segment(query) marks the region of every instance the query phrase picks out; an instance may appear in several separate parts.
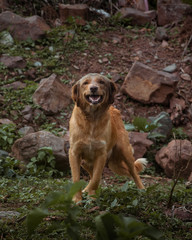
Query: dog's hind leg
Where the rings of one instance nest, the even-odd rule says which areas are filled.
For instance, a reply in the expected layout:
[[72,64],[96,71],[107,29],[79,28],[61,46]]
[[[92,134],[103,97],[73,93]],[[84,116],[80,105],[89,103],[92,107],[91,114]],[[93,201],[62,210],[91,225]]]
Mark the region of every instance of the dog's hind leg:
[[131,147],[127,147],[127,149],[122,149],[121,147],[115,146],[112,153],[111,157],[109,159],[108,165],[111,170],[119,175],[126,176],[130,177],[128,178],[133,178],[136,184],[139,189],[144,189],[144,187],[141,180],[139,175],[138,174],[142,167],[141,167],[139,162],[135,161],[135,159],[134,159]]

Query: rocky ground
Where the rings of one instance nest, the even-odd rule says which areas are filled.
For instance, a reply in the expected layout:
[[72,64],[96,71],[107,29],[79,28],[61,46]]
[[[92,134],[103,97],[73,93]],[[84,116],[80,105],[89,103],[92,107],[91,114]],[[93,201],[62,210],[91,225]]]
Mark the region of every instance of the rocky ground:
[[[68,169],[68,125],[73,105],[70,95],[70,90],[74,83],[87,73],[94,72],[104,74],[116,83],[118,90],[114,104],[121,112],[126,128],[131,130],[130,139],[135,151],[136,158],[146,156],[149,161],[148,167],[142,178],[146,186],[159,182],[162,184],[170,182],[170,178],[175,178],[175,158],[183,163],[178,165],[182,171],[177,172],[188,181],[192,180],[191,170],[192,110],[192,34],[191,26],[192,16],[188,16],[160,27],[157,18],[152,18],[148,24],[135,24],[126,19],[119,19],[115,17],[104,19],[93,14],[90,19],[79,23],[73,20],[62,24],[58,18],[58,12],[51,6],[51,18],[44,14],[45,21],[36,17],[27,18],[34,12],[21,10],[18,6],[10,7],[6,6],[0,15],[1,46],[0,51],[0,134],[0,152],[2,159],[8,155],[29,162],[31,158],[37,155],[39,148],[46,146],[51,146],[57,162],[57,168]],[[116,183],[120,180],[106,168],[104,172],[104,180],[103,185]],[[11,35],[6,30],[7,19],[10,20],[15,17],[10,29]],[[7,33],[9,45],[2,43],[2,32]],[[156,117],[158,131],[154,133],[152,129],[154,121],[150,117]],[[149,17],[140,13],[142,18],[136,17],[137,21],[148,21]],[[183,210],[181,218],[191,222],[191,215],[186,217]],[[28,34],[34,35],[33,41],[28,40]],[[0,175],[7,173],[0,166]],[[110,13],[109,6],[102,5]],[[83,178],[87,180],[87,175],[83,172]],[[141,118],[136,123],[135,118]],[[163,134],[160,139],[158,134]],[[111,8],[114,11],[116,5]],[[63,158],[66,164],[63,165]],[[15,27],[18,20],[19,24]],[[15,125],[6,125],[11,123]]]

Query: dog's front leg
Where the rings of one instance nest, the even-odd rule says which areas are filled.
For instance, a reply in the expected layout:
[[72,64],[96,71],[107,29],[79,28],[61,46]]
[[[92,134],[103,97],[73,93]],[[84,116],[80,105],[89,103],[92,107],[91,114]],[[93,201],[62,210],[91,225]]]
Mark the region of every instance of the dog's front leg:
[[91,178],[89,183],[85,189],[84,188],[83,192],[88,192],[88,195],[95,195],[95,191],[96,191],[99,185],[102,175],[104,167],[106,162],[107,156],[107,154],[103,154],[103,155],[98,157],[94,162],[93,169],[93,173],[92,178]]
[[[78,158],[78,155],[73,153],[72,149],[69,149],[69,161],[71,169],[72,179],[73,183],[78,182],[80,179],[80,166],[81,160],[79,156]],[[76,203],[81,201],[82,199],[82,192],[80,191],[73,197],[73,201],[76,202]]]

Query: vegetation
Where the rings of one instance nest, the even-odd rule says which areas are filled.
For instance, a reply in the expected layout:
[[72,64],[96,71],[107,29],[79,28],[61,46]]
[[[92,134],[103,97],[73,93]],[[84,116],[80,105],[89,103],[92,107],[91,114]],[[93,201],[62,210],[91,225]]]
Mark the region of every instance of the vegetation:
[[[91,56],[96,62],[98,57],[102,65],[102,57],[109,58],[108,69],[114,68],[110,65],[112,61],[117,61],[110,51],[98,55],[97,51],[103,43],[101,39],[101,34],[118,28],[121,33],[122,29],[126,29],[129,44],[138,39],[139,34],[143,28],[130,26],[130,20],[123,21],[117,16],[101,25],[90,21],[84,26],[77,25],[73,18],[69,18],[66,25],[57,27],[50,30],[44,39],[36,41],[15,42],[12,46],[0,48],[0,55],[6,53],[12,56],[22,56],[27,62],[25,69],[9,69],[0,63],[0,105],[1,109],[0,118],[8,118],[17,124],[0,124],[0,224],[0,239],[12,240],[35,239],[39,240],[46,239],[101,239],[131,239],[142,240],[155,239],[178,240],[192,240],[192,225],[190,221],[185,222],[174,214],[174,209],[183,208],[191,205],[192,188],[186,187],[185,182],[180,180],[174,181],[161,178],[162,172],[157,172],[155,168],[152,173],[156,176],[148,179],[145,175],[143,179],[147,186],[146,190],[138,190],[133,182],[115,175],[108,179],[107,185],[103,183],[96,195],[96,200],[89,199],[84,193],[81,205],[75,205],[72,201],[73,195],[86,184],[82,182],[73,185],[69,179],[71,174],[67,171],[63,173],[55,169],[55,160],[52,149],[48,147],[39,149],[37,156],[33,157],[27,166],[23,167],[23,163],[10,155],[12,145],[20,137],[18,129],[26,124],[22,112],[26,105],[32,108],[33,118],[27,123],[36,130],[47,130],[58,136],[67,131],[69,115],[73,106],[72,104],[56,116],[47,115],[37,106],[32,102],[32,96],[38,86],[39,81],[52,73],[56,73],[63,83],[71,85],[76,73],[80,71],[79,66],[76,66],[74,60],[82,53],[85,57],[88,65]],[[159,126],[159,119],[152,122],[142,117],[136,117],[131,124],[125,124],[126,129],[146,132],[150,133]],[[26,84],[25,88],[17,89],[7,88],[6,85],[19,81]],[[173,133],[177,138],[186,139],[186,135],[181,128],[174,128]],[[149,162],[152,166],[143,174],[148,174],[154,166],[154,149],[151,149]],[[149,31],[144,35],[145,40],[154,33],[154,26],[146,26]],[[39,10],[38,4],[42,1],[34,1],[33,11]],[[155,151],[166,143],[156,141]],[[19,214],[19,217],[9,216],[9,211]],[[157,135],[150,135],[154,139],[159,139],[163,136]],[[32,1],[23,0],[24,4],[32,4]],[[106,46],[110,39],[106,38],[105,42]],[[121,72],[122,77],[127,73]],[[17,3],[21,1],[9,1]]]

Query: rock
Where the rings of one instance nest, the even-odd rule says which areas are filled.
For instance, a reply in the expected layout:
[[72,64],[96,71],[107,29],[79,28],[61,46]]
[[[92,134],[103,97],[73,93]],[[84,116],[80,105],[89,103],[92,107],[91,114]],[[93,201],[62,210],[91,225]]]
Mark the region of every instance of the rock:
[[144,12],[149,10],[148,1],[144,0],[139,0],[141,1],[136,1],[136,8],[139,10],[144,11]]
[[136,159],[141,158],[143,157],[147,150],[153,143],[151,140],[147,139],[148,133],[138,132],[129,132],[129,136],[130,142],[134,150],[134,156]]
[[129,18],[131,19],[131,23],[133,24],[140,25],[144,25],[151,22],[152,21],[152,17],[148,14],[136,9],[124,7],[125,8],[122,8],[116,13],[122,15],[119,17],[124,18]]
[[127,6],[127,0],[118,0],[118,5],[119,7],[123,7]]
[[5,158],[9,156],[9,153],[3,150],[0,150],[0,160],[3,158]]
[[24,19],[30,24],[28,25],[35,26],[36,26],[41,30],[45,32],[50,30],[50,28],[46,23],[43,18],[39,17],[41,16],[33,15],[35,16],[27,17]]
[[158,71],[151,68],[139,62],[135,62],[131,68],[128,74],[125,79],[121,89],[122,92],[129,95],[132,98],[140,102],[145,103],[157,103],[166,104],[168,101],[171,95],[174,93],[178,80],[177,76],[161,71]]
[[180,125],[183,121],[184,119],[183,114],[184,116],[183,112],[186,108],[186,104],[184,99],[180,98],[172,97],[170,100],[171,119],[174,125],[176,126]]
[[16,211],[0,211],[0,219],[4,219],[2,218],[6,219],[10,219],[17,218],[20,216],[20,213]]
[[15,142],[12,147],[12,155],[17,159],[22,161],[26,163],[29,163],[30,159],[33,157],[37,156],[38,150],[43,147],[50,147],[52,148],[56,163],[56,168],[60,170],[64,170],[69,167],[67,152],[65,152],[65,145],[66,143],[64,139],[60,137],[58,137],[47,131],[39,131],[39,132],[27,134],[27,135],[15,141]]
[[35,67],[41,67],[42,65],[42,63],[38,61],[37,60],[34,64]]
[[8,31],[2,31],[0,34],[0,44],[7,47],[12,46],[14,44],[14,40]]
[[159,41],[168,40],[167,30],[163,27],[157,27],[155,35],[155,39]]
[[21,110],[22,115],[24,115],[28,114],[32,112],[32,106],[30,105],[26,105],[22,111]]
[[38,88],[33,95],[33,102],[38,105],[46,112],[52,114],[54,114],[58,112],[67,107],[71,102],[71,97],[70,90],[67,86],[57,79],[55,74],[53,74],[49,77],[41,80],[40,84]]
[[190,81],[192,80],[190,79],[192,79],[190,75],[186,73],[181,74],[180,76],[183,80]]
[[161,0],[158,0],[157,4],[158,20],[158,25],[162,26],[173,22],[180,21],[184,18],[186,13],[191,11],[192,9],[192,8],[190,5],[181,3],[180,1]]
[[169,45],[167,41],[163,40],[161,46],[163,48],[167,48]]
[[41,17],[35,16],[27,18],[24,18],[14,13],[9,11],[6,11],[0,14],[0,31],[4,31],[5,30],[9,31],[13,38],[19,41],[24,41],[28,39],[37,40],[44,37],[46,33],[46,31],[50,30],[50,28]]
[[173,140],[165,147],[164,147],[159,151],[157,153],[155,157],[157,163],[163,168],[165,173],[168,177],[173,178],[177,177],[180,172],[180,178],[188,179],[192,171],[192,145],[190,141],[186,140]]
[[172,131],[173,125],[168,113],[164,112],[161,112],[161,113],[154,117],[149,117],[149,120],[154,123],[155,121],[159,126],[152,131],[151,131],[149,136],[152,137],[153,135],[160,134],[162,135],[161,139],[167,139],[170,135]]
[[20,135],[24,136],[31,133],[34,133],[34,131],[33,127],[29,126],[25,126],[25,127],[20,128],[18,132]]
[[8,7],[8,3],[7,0],[0,0],[0,8],[1,10],[7,8]]
[[33,110],[31,106],[30,105],[26,105],[25,108],[21,111],[23,118],[23,119],[25,123],[28,122],[32,121],[33,119]]
[[173,64],[168,66],[163,69],[163,71],[170,73],[172,73],[176,71],[177,69],[177,67],[175,63]]
[[16,124],[12,121],[8,119],[0,119],[0,124],[14,124],[14,125]]
[[15,90],[20,89],[24,89],[26,86],[26,84],[19,81],[17,81],[10,84],[4,85],[3,84],[3,88],[10,88]]
[[88,14],[89,10],[88,5],[84,4],[72,4],[74,5],[66,4],[59,4],[59,9],[60,19],[64,24],[69,17],[73,17],[77,18],[77,23],[80,23],[88,19]]
[[4,56],[0,57],[0,62],[4,64],[6,67],[11,69],[16,68],[25,68],[26,66],[26,62],[22,57],[18,56]]

